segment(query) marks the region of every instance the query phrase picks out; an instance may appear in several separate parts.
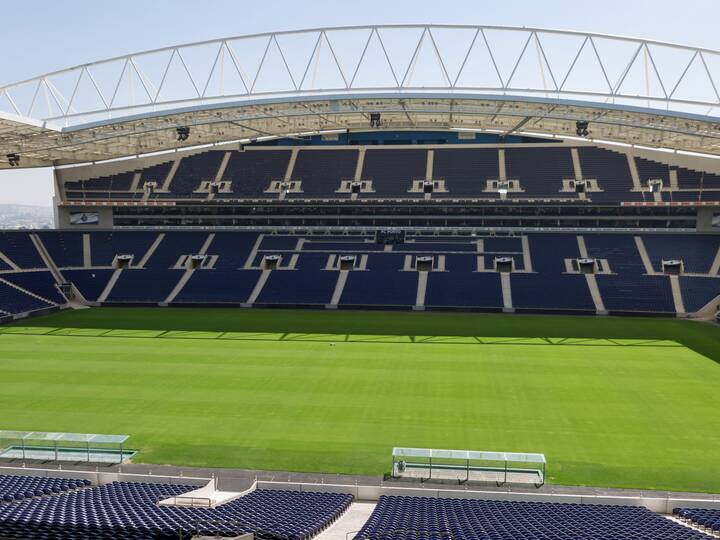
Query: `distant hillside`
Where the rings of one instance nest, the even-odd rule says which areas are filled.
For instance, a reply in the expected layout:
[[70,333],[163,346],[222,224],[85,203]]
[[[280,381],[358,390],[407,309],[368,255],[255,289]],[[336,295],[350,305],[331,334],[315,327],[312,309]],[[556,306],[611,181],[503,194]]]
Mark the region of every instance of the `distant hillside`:
[[49,207],[21,205],[7,204],[0,204],[0,229],[31,229],[50,228],[54,227],[53,209]]

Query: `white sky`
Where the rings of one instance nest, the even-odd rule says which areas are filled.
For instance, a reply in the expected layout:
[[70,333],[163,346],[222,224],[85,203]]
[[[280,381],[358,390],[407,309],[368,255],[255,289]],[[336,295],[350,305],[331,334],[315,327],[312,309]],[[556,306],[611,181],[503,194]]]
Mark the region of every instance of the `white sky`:
[[[3,68],[0,72],[0,85],[86,62],[173,44],[267,31],[330,26],[394,23],[431,23],[527,26],[586,31],[642,37],[720,50],[720,0],[503,0],[365,0],[358,2],[347,0],[274,0],[270,2],[250,2],[239,0],[123,0],[69,0],[62,2],[31,0],[20,2],[7,0],[2,6],[13,22],[3,26],[0,42],[3,52]],[[46,169],[0,172],[0,203],[51,205],[52,191],[52,172]]]

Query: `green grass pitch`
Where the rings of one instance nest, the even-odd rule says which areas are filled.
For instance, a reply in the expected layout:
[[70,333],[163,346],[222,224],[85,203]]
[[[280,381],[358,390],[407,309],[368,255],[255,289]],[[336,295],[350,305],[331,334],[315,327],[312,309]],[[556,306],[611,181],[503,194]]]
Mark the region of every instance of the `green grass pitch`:
[[548,481],[559,484],[720,491],[720,328],[701,323],[672,320],[462,314],[256,310],[103,308],[61,313],[0,328],[0,429],[10,429],[130,434],[139,462],[277,470],[380,474],[388,471],[392,446],[544,452],[548,459]]

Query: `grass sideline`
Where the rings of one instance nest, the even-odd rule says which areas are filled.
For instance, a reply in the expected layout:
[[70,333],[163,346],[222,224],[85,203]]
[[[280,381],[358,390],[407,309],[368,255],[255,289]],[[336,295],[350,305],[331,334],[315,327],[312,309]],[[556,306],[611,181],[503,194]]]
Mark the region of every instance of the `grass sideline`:
[[65,312],[0,327],[0,405],[5,429],[128,433],[143,462],[282,470],[379,474],[388,470],[391,446],[417,446],[545,452],[549,461],[548,477],[552,483],[720,492],[717,450],[720,443],[720,329],[711,325],[678,320],[430,313],[204,309],[101,308]]

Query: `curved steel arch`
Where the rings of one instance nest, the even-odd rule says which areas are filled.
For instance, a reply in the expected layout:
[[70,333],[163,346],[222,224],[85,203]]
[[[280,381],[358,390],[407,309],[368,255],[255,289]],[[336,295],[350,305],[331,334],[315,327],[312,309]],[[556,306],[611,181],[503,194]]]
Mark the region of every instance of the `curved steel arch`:
[[150,50],[77,66],[0,87],[0,111],[68,126],[141,113],[158,112],[183,106],[228,103],[257,97],[397,92],[427,90],[451,96],[455,93],[492,94],[581,100],[588,102],[639,106],[649,109],[714,115],[720,104],[720,51],[621,36],[532,28],[460,25],[386,25],[319,28],[238,36]]

